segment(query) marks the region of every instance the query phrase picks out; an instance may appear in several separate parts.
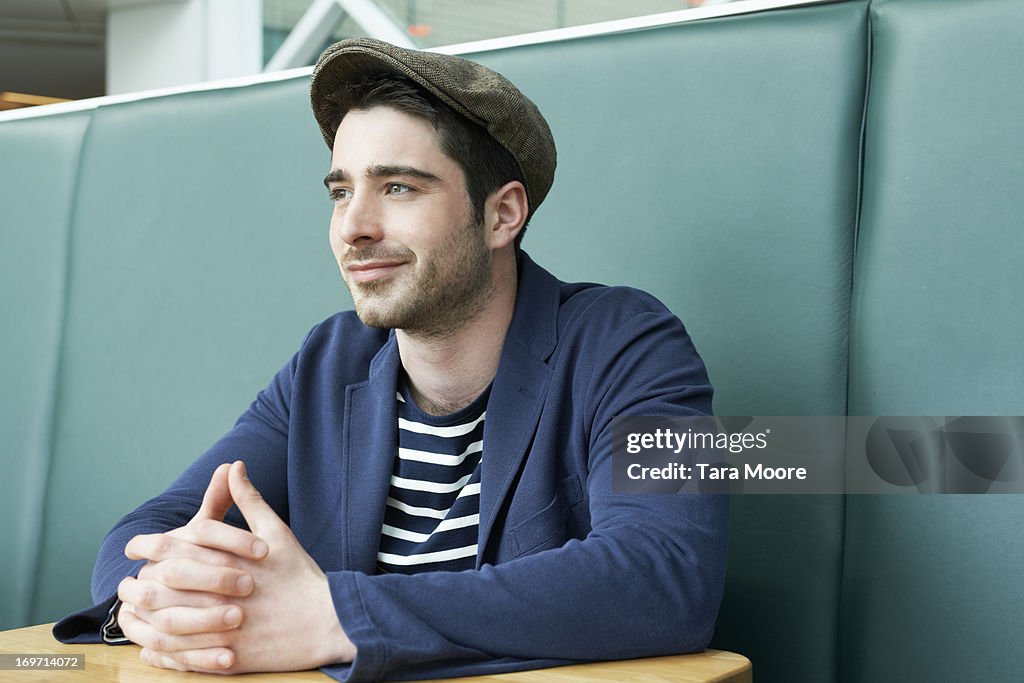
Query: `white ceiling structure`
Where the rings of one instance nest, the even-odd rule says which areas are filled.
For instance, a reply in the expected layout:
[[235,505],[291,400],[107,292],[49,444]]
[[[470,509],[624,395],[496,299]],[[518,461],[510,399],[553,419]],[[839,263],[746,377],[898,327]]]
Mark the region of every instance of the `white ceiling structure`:
[[7,91],[74,99],[104,94],[106,12],[109,6],[126,0],[0,0],[0,92]]
[[[70,99],[78,99],[102,95],[110,81],[106,62],[108,51],[108,11],[173,3],[175,0],[0,0],[0,93],[11,92]],[[276,69],[308,63],[322,47],[322,40],[347,14],[370,34],[386,38],[396,43],[412,45],[404,34],[372,0],[300,0],[299,6],[310,7],[295,36],[291,36],[286,48],[271,67]]]

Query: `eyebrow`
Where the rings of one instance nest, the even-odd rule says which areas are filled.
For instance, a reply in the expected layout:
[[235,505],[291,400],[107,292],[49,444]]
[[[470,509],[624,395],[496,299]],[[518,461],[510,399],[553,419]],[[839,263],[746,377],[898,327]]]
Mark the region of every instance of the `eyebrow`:
[[[431,184],[441,183],[441,179],[436,175],[415,167],[398,165],[375,165],[367,169],[365,174],[366,178],[378,178],[396,176],[414,177]],[[324,185],[329,188],[331,183],[345,182],[349,180],[350,176],[344,169],[334,168],[324,177]]]

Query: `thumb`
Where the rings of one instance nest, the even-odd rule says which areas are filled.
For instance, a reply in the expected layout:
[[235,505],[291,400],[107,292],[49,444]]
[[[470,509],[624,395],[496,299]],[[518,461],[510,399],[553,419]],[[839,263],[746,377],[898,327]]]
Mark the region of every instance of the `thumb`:
[[246,521],[253,534],[266,538],[266,534],[283,523],[274,511],[264,500],[260,493],[248,478],[245,463],[241,461],[235,461],[230,467],[228,474],[228,479],[230,494]]
[[234,502],[231,495],[228,482],[229,463],[222,463],[214,472],[209,483],[200,508],[192,520],[208,519],[222,521]]

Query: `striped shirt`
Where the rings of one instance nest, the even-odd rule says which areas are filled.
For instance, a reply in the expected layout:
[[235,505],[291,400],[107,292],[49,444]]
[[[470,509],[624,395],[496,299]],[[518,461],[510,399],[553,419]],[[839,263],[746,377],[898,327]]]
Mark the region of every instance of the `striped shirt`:
[[398,451],[394,463],[378,555],[378,571],[385,573],[414,573],[424,571],[458,571],[475,567],[479,521],[479,497],[484,424],[489,389],[466,408],[445,416],[432,416],[421,411],[414,402],[404,381],[396,397],[398,402]]

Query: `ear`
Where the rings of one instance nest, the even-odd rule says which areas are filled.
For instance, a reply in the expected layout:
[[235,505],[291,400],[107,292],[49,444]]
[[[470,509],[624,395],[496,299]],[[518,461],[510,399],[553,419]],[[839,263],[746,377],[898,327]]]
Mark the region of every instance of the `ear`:
[[491,194],[485,202],[485,223],[487,244],[493,251],[512,244],[526,222],[529,212],[527,193],[523,184],[518,181],[510,181]]

